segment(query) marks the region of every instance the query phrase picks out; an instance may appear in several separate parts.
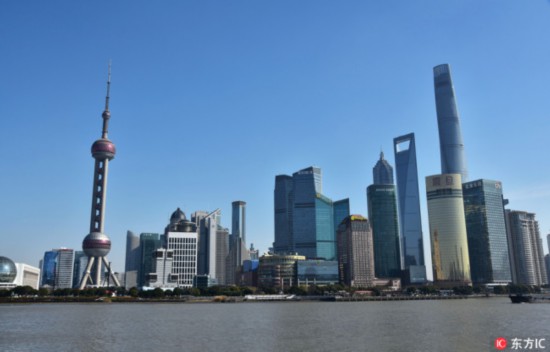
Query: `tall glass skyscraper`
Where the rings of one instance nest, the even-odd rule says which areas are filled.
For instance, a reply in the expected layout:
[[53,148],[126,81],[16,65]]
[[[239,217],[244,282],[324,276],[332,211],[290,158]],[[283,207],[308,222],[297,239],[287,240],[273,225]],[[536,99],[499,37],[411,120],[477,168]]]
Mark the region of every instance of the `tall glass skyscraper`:
[[468,180],[468,174],[464,152],[464,145],[461,130],[454,89],[451,77],[450,68],[448,64],[442,64],[433,68],[434,76],[435,99],[439,133],[440,144],[441,174],[449,174],[460,173],[464,183]]
[[403,278],[411,283],[420,283],[426,281],[426,271],[424,261],[422,228],[420,208],[420,203],[417,166],[416,157],[415,138],[413,133],[394,138],[394,147],[396,170],[398,201],[399,227],[401,236],[401,259],[402,267],[408,275]]
[[293,216],[293,177],[286,175],[278,175],[275,179],[274,202],[275,217],[274,221],[275,231],[275,240],[273,244],[275,252],[282,253],[295,251],[294,246],[293,248],[294,243],[292,235],[293,231],[293,224],[292,220]]
[[461,174],[443,174],[426,177],[426,187],[428,203],[429,222],[432,251],[433,277],[436,282],[455,285],[471,284],[470,266],[462,189]]
[[535,218],[535,214],[522,211],[506,210],[506,220],[511,261],[513,282],[516,284],[533,285],[543,285],[548,283],[547,278],[542,245],[542,241],[540,237],[539,226],[538,222]]
[[146,284],[146,276],[153,271],[153,254],[155,250],[162,247],[162,242],[159,233],[140,233],[140,265],[138,273],[138,285],[141,287]]
[[470,262],[472,282],[476,284],[497,283],[512,283],[510,265],[508,243],[507,239],[501,181],[481,179],[475,181],[467,182],[462,185]]
[[320,168],[310,167],[294,173],[292,177],[284,175],[277,175],[275,181],[275,237],[274,248],[276,252],[296,252],[309,258],[323,258],[333,261],[336,257],[336,228],[335,223],[343,220],[349,213],[349,200],[345,199],[334,203],[322,194],[322,177]]
[[375,271],[376,277],[380,278],[401,277],[401,260],[399,234],[397,202],[395,185],[393,183],[393,169],[389,163],[384,159],[384,154],[380,153],[380,158],[373,169],[373,177],[374,183],[367,188],[368,217],[372,228],[373,236]]

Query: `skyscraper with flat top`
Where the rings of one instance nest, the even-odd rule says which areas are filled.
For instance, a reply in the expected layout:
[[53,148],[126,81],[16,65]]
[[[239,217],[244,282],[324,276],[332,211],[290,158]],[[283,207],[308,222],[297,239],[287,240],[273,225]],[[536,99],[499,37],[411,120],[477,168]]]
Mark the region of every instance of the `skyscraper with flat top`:
[[426,177],[426,185],[430,233],[432,248],[433,277],[435,282],[447,285],[463,285],[471,284],[470,266],[464,208],[461,178],[460,174],[444,174]]
[[426,281],[426,271],[424,262],[423,245],[423,241],[420,206],[415,140],[414,134],[410,133],[399,137],[394,138],[394,146],[397,182],[399,222],[401,246],[401,257],[402,269],[405,269],[404,281],[412,283],[421,283]]
[[501,182],[484,179],[480,179],[462,184],[470,263],[471,267],[471,276],[473,284],[506,284],[512,282],[504,210]]
[[433,67],[434,77],[435,99],[439,133],[440,144],[441,174],[450,174],[457,173],[461,174],[462,180],[464,182],[468,181],[468,174],[464,152],[464,145],[461,131],[460,120],[457,107],[453,83],[451,78],[450,67],[447,63]]

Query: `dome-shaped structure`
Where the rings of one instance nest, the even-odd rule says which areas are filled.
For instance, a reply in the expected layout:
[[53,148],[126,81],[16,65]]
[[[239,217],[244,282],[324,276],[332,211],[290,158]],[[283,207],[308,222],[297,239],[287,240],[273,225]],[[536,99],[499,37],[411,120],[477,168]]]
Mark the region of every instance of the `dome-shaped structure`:
[[184,212],[178,207],[176,211],[173,212],[170,218],[170,224],[173,224],[178,223],[187,219]]
[[102,138],[95,141],[92,146],[91,150],[92,156],[96,159],[107,159],[112,160],[116,153],[116,149],[114,143],[107,139]]
[[12,283],[15,279],[17,274],[17,270],[14,262],[10,259],[6,257],[0,256],[0,283]]
[[105,257],[110,252],[111,246],[111,242],[108,236],[102,233],[96,232],[92,232],[86,236],[83,242],[82,246],[83,250],[88,257]]

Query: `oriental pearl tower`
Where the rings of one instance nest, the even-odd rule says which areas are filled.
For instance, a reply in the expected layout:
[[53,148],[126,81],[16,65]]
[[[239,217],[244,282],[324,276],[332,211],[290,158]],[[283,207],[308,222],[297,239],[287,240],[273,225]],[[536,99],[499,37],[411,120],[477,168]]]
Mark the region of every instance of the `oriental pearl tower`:
[[102,137],[94,142],[91,148],[92,155],[95,160],[94,180],[91,213],[90,228],[90,232],[84,239],[82,244],[83,250],[88,258],[88,262],[80,286],[80,290],[84,289],[87,285],[97,287],[102,286],[102,279],[104,271],[107,270],[116,286],[120,286],[119,281],[111,270],[106,256],[110,252],[111,246],[111,242],[108,236],[104,232],[104,219],[107,179],[109,161],[114,158],[116,151],[115,146],[108,138],[108,123],[110,118],[109,103],[111,69],[109,64],[105,109],[102,115],[103,123]]

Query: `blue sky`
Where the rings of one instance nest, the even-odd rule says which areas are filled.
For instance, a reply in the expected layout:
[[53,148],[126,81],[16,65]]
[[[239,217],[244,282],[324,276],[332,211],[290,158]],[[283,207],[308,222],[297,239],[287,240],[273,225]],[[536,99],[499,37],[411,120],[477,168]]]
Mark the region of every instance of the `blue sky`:
[[[273,241],[273,177],[313,165],[322,167],[324,194],[335,200],[350,197],[352,213],[367,214],[365,189],[372,181],[372,169],[382,148],[393,166],[392,138],[411,132],[416,133],[420,187],[424,195],[424,176],[440,173],[438,139],[432,76],[432,67],[445,62],[451,65],[471,179],[485,178],[501,180],[511,209],[536,212],[542,235],[550,233],[550,166],[547,140],[550,127],[550,2],[545,0],[355,1],[93,1],[0,1],[0,114],[2,125],[0,156],[2,160],[0,216],[1,254],[36,266],[44,251],[62,246],[78,249],[89,228],[93,166],[89,147],[100,135],[108,60],[112,60],[111,120],[109,136],[117,147],[117,155],[110,167],[105,228],[113,243],[109,258],[117,271],[124,270],[125,232],[162,232],[172,211],[180,206],[188,215],[196,210],[222,209],[222,223],[230,228],[231,201],[247,201],[247,239],[264,252]],[[421,197],[425,242],[429,243],[425,197]]]

